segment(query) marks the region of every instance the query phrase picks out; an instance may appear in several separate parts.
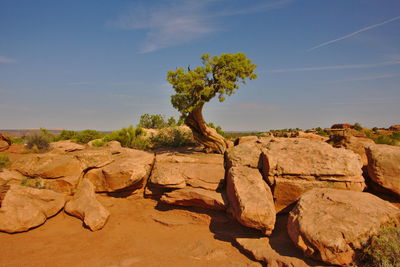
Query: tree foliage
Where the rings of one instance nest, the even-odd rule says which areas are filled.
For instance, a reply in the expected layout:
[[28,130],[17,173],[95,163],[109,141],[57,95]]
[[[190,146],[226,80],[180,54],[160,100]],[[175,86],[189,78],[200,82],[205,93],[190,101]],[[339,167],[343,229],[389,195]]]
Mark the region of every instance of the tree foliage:
[[172,105],[185,117],[191,112],[199,108],[216,96],[218,96],[219,101],[223,102],[226,96],[232,95],[239,87],[240,82],[245,84],[246,79],[254,79],[258,76],[254,72],[256,65],[251,63],[244,53],[237,53],[235,54],[222,54],[219,56],[211,56],[208,54],[203,54],[201,57],[203,65],[192,70],[188,67],[187,72],[182,68],[178,68],[173,71],[168,71],[167,81],[172,84],[176,94],[171,96]]
[[142,128],[153,129],[161,129],[167,127],[179,126],[179,120],[178,123],[174,117],[172,117],[165,119],[164,115],[158,114],[154,114],[154,115],[145,113],[147,114],[143,114],[140,118],[139,124],[137,126]]

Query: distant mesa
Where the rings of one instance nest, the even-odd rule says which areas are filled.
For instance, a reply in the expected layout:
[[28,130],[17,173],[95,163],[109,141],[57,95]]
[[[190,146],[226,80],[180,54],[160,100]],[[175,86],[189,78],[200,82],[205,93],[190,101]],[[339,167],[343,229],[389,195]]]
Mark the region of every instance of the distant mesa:
[[400,131],[400,125],[393,125],[389,127],[389,130],[394,131]]

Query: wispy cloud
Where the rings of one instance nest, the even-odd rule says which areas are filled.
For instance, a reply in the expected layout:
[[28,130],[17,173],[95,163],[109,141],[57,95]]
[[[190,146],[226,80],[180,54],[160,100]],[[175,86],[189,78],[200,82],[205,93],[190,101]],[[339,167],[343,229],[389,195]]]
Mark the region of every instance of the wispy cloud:
[[16,60],[5,56],[0,56],[0,63],[12,63],[16,62]]
[[380,27],[386,24],[396,21],[400,19],[400,16],[395,16],[397,17],[392,18],[376,24],[368,26],[365,27],[353,32],[337,38],[320,44],[312,47],[307,51],[311,51],[333,43],[335,43],[342,40],[350,38],[354,36],[363,32],[368,31],[375,28]]
[[373,80],[388,79],[393,78],[400,77],[400,73],[389,73],[387,74],[371,75],[367,76],[357,77],[348,79],[333,81],[330,83],[352,82],[353,81],[364,81]]
[[269,72],[276,73],[295,72],[316,71],[332,70],[353,69],[360,69],[371,68],[382,67],[386,66],[399,65],[400,64],[400,60],[398,61],[389,61],[377,63],[365,64],[360,64],[338,65],[329,66],[307,67],[296,68],[274,69]]
[[94,84],[94,82],[88,82],[83,81],[79,82],[69,82],[68,85],[73,86],[87,85]]
[[[263,12],[271,9],[283,7],[294,0],[280,0],[256,1],[249,5],[246,1],[247,8],[237,7],[228,7],[232,2],[225,0],[175,0],[171,1],[165,1],[160,5],[156,6],[147,4],[137,4],[128,11],[114,20],[107,22],[108,26],[126,30],[146,30],[146,38],[138,53],[149,53],[164,48],[187,43],[202,38],[223,29],[217,23],[218,18],[226,16],[231,16],[259,12]],[[219,8],[222,6],[228,6],[223,9]]]
[[334,102],[328,103],[331,105],[347,105],[351,106],[358,105],[377,105],[394,104],[398,103],[400,99],[396,96],[391,96],[393,97],[376,98],[372,98],[358,99],[353,101],[339,102]]

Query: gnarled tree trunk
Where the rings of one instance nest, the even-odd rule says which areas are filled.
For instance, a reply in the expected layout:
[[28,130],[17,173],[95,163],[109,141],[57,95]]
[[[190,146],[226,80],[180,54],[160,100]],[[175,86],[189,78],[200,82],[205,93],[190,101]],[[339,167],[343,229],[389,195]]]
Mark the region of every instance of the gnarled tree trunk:
[[203,118],[202,111],[203,107],[200,107],[189,113],[185,121],[186,125],[189,126],[192,131],[195,140],[205,147],[205,151],[208,153],[218,153],[223,154],[227,148],[232,147],[232,142],[219,135],[215,129],[208,127],[206,123]]
[[7,143],[7,145],[3,146],[0,147],[0,151],[4,151],[8,149],[11,145],[12,142],[10,138],[0,133],[0,141],[3,141]]

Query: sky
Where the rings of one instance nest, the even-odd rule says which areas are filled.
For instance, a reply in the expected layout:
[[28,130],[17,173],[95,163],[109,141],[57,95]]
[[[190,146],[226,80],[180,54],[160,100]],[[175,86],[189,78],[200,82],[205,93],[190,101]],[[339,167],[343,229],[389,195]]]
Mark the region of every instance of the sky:
[[113,130],[137,124],[141,115],[147,113],[178,117],[179,113],[171,105],[170,96],[175,92],[166,80],[166,71],[181,67],[201,65],[200,56],[204,53],[214,54],[244,52],[257,66],[258,79],[249,81],[221,104],[216,98],[204,106],[204,118],[228,131],[258,130],[262,131],[271,129],[329,127],[335,123],[357,123],[369,127],[387,127],[400,122],[400,0],[185,0],[153,1],[103,0],[0,0],[0,129],[45,128]]

